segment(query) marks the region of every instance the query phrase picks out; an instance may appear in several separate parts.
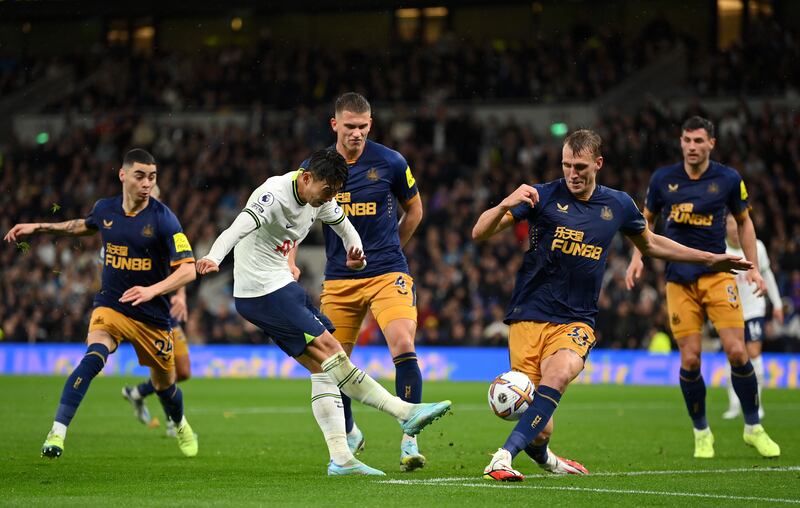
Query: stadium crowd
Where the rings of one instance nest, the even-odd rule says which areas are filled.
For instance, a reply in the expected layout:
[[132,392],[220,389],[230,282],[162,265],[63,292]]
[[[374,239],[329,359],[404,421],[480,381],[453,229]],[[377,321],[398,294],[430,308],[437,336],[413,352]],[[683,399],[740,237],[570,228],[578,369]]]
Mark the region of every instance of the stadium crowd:
[[[395,148],[406,156],[419,183],[425,207],[424,221],[405,249],[418,290],[419,343],[443,345],[504,345],[506,328],[502,321],[522,251],[527,248],[527,229],[523,224],[480,245],[472,242],[469,234],[478,214],[522,182],[542,182],[560,177],[560,139],[534,131],[530,126],[500,119],[480,120],[442,107],[411,112],[398,108],[389,120],[378,109],[371,138]],[[96,199],[119,193],[116,172],[122,152],[133,145],[151,150],[159,162],[159,180],[163,200],[177,213],[198,257],[206,253],[217,233],[232,221],[252,189],[268,177],[297,167],[312,149],[332,142],[325,108],[298,111],[289,122],[271,122],[256,110],[249,128],[230,127],[207,133],[192,129],[151,125],[145,118],[130,114],[104,115],[93,129],[72,126],[61,136],[36,147],[11,146],[4,154],[0,198],[0,229],[7,231],[15,222],[57,221],[86,216]],[[796,348],[800,334],[800,177],[800,113],[764,105],[762,111],[750,111],[744,103],[717,118],[718,144],[713,157],[739,169],[747,182],[758,236],[766,243],[788,312],[785,324],[767,330],[777,349]],[[0,249],[3,276],[0,285],[0,327],[6,341],[77,341],[83,338],[100,269],[98,236],[64,240],[44,237]],[[598,182],[628,191],[641,206],[651,170],[679,159],[678,137],[681,120],[691,113],[708,114],[696,106],[677,112],[668,105],[648,103],[632,116],[608,110],[593,127],[603,135],[605,163]],[[632,293],[625,290],[623,278],[632,244],[620,237],[610,253],[597,329],[601,347],[642,348],[656,331],[667,331],[662,270],[648,268],[644,282]],[[265,339],[241,321],[228,299],[200,298],[202,281],[190,287],[190,319],[186,327],[193,340],[207,342],[260,342]],[[368,323],[361,338],[364,343],[381,339],[374,323]]]

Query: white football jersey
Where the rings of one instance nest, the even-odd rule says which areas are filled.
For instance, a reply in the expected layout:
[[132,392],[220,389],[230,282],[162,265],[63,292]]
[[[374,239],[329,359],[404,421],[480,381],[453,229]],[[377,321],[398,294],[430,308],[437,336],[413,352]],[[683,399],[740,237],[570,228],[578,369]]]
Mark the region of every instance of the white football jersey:
[[[745,320],[764,317],[766,312],[766,300],[765,296],[757,296],[754,294],[755,284],[749,284],[746,279],[746,272],[738,272],[736,276],[736,281]],[[770,266],[770,261],[765,246],[762,241],[757,239],[757,257],[760,273],[767,283],[770,297],[774,306],[776,303],[774,295],[778,287],[773,288],[774,284],[774,276],[771,271]],[[726,253],[744,257],[744,251],[740,248],[735,248],[727,243]],[[777,302],[780,302],[780,297],[778,293]]]
[[263,296],[291,283],[293,279],[287,257],[291,249],[306,237],[313,223],[318,218],[328,225],[339,224],[345,220],[344,212],[334,199],[317,208],[301,201],[297,189],[297,181],[300,171],[294,171],[283,175],[269,178],[251,194],[244,209],[257,222],[257,228],[236,244],[234,251],[234,296],[245,298]]

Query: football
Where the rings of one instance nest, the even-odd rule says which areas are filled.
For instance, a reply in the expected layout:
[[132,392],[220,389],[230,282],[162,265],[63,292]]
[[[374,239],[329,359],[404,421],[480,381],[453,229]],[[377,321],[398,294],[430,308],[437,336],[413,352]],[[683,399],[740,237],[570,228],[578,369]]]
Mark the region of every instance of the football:
[[510,371],[500,375],[491,383],[488,394],[488,400],[490,407],[495,414],[501,418],[512,421],[519,419],[529,406],[533,399],[534,385],[526,375],[520,372]]

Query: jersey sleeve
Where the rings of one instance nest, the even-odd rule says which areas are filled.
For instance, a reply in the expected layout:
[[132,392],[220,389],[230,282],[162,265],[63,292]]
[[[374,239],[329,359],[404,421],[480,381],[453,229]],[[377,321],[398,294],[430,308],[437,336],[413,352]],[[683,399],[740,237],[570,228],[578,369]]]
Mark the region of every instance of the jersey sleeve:
[[100,201],[96,201],[89,214],[85,219],[85,226],[88,228],[97,230],[99,227],[98,222],[99,218],[97,216],[97,211]]
[[275,222],[280,214],[281,206],[276,197],[275,193],[267,186],[262,186],[257,189],[251,194],[243,211],[252,217],[257,229],[264,224]]
[[398,198],[401,203],[405,203],[409,201],[419,193],[418,188],[410,167],[405,159],[402,155],[397,154],[396,158],[390,162],[392,170],[391,189],[394,195]]
[[182,263],[191,262],[195,261],[191,245],[182,228],[177,218],[171,210],[167,209],[165,213],[161,216],[161,222],[159,232],[169,251],[170,263],[172,267]]
[[757,239],[756,241],[757,251],[757,258],[760,272],[763,274],[770,270],[770,260],[765,246],[762,241]]
[[728,209],[735,215],[739,215],[748,208],[748,193],[744,181],[738,173],[734,172],[731,178],[733,182],[728,196],[727,203]]
[[623,194],[622,199],[620,199],[623,211],[623,220],[619,230],[627,236],[633,236],[642,234],[646,228],[646,222],[643,215],[631,197],[627,194]]
[[524,202],[514,207],[509,210],[515,222],[520,222],[524,220],[533,219],[544,204],[543,203],[549,195],[545,190],[543,185],[536,184],[532,186],[539,192],[539,200],[533,208],[528,204]]
[[345,219],[345,215],[343,210],[334,199],[325,203],[320,207],[319,218],[323,223],[330,226],[342,223]]
[[660,190],[660,180],[656,174],[654,174],[647,189],[645,203],[645,208],[650,212],[654,214],[658,214],[664,206],[664,202]]

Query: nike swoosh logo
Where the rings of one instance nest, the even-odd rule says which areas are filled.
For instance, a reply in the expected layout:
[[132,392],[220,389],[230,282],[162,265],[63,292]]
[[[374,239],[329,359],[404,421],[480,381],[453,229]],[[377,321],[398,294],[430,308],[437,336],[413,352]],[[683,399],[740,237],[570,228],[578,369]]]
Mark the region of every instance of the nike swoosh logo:
[[290,224],[286,224],[286,228],[289,229],[294,227],[294,225]]

